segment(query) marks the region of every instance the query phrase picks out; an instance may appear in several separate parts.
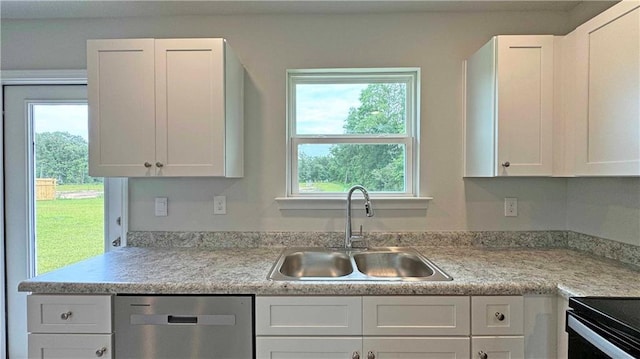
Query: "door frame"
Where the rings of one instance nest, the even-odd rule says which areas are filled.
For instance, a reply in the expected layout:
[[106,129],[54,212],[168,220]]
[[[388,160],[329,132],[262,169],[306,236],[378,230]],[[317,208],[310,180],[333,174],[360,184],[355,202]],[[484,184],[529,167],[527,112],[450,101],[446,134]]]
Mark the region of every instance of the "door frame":
[[[11,85],[87,85],[87,70],[5,70],[0,72],[0,119],[0,188],[3,188],[0,192],[0,239],[2,243],[0,247],[0,267],[2,271],[0,278],[0,328],[3,335],[0,335],[0,358],[6,358],[8,354],[7,300],[6,265],[5,201],[4,184],[5,173],[4,154],[4,86]],[[122,199],[121,217],[121,246],[126,246],[126,234],[128,230],[128,184],[126,179],[121,185],[115,188],[115,184],[105,180],[105,192],[116,192]],[[105,208],[105,214],[104,229],[106,237],[104,248],[106,252],[114,248],[108,243],[112,240],[109,235],[114,229],[110,224],[109,215],[111,211]]]

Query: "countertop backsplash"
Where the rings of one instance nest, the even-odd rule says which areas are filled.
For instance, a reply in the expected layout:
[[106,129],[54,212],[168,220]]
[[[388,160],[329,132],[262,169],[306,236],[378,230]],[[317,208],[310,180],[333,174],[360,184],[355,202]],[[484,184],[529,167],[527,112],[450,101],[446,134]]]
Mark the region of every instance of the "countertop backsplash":
[[[370,232],[366,234],[367,245],[372,247],[393,246],[431,246],[435,247],[448,246],[463,246],[493,248],[568,248],[600,257],[608,258],[636,267],[640,267],[640,246],[633,245],[570,231],[429,231],[425,232]],[[344,242],[344,232],[178,232],[156,231],[132,231],[127,233],[127,245],[132,247],[179,248],[200,248],[204,249],[231,248],[292,247],[341,247]]]

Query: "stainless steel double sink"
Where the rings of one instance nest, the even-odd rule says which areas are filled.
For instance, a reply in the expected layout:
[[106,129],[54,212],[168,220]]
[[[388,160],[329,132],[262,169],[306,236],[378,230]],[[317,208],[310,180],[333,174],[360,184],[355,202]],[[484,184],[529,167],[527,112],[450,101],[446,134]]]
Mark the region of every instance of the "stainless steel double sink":
[[329,280],[334,281],[451,281],[452,277],[447,274],[413,248],[393,247],[362,249],[307,247],[305,248],[288,248],[284,250],[270,271],[268,279],[279,281],[325,281]]

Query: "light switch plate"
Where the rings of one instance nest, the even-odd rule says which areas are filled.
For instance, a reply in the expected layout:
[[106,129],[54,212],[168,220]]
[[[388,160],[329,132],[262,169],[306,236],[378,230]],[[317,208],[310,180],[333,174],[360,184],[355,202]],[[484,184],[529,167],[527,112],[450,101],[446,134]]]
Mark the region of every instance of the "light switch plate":
[[168,214],[168,199],[165,197],[156,197],[155,200],[155,216],[167,216]]
[[226,214],[226,196],[214,196],[214,214],[222,214],[222,215]]

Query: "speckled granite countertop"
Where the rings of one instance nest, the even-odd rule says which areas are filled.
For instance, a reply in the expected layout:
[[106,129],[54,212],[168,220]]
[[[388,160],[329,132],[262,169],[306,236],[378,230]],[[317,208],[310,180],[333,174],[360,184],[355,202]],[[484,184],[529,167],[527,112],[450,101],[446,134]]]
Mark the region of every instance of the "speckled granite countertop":
[[211,250],[180,248],[123,248],[22,282],[19,286],[20,291],[39,293],[58,293],[95,294],[116,293],[127,294],[246,294],[269,295],[489,295],[560,294],[565,297],[589,295],[640,296],[640,271],[611,260],[598,258],[569,249],[489,249],[465,247],[414,247],[455,279],[449,282],[358,282],[318,281],[276,282],[267,280],[268,273],[283,248],[231,248]]

